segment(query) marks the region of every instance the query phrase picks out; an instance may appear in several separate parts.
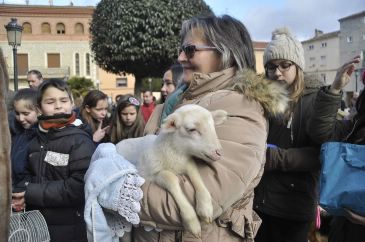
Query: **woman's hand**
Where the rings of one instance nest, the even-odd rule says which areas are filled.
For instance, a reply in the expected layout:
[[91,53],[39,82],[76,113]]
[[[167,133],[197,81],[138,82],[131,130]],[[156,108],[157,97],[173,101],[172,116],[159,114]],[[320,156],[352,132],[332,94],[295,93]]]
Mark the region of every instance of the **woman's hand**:
[[25,192],[21,192],[19,193],[12,193],[12,208],[16,211],[20,211],[25,209]]
[[352,223],[361,225],[365,226],[365,217],[352,212],[352,211],[348,209],[344,209],[345,211],[345,217],[352,222]]
[[94,133],[93,136],[93,141],[95,142],[99,142],[104,138],[106,133],[108,130],[110,126],[105,126],[107,127],[102,128],[102,121],[100,121],[98,128]]
[[355,65],[359,63],[360,61],[360,56],[356,56],[350,61],[346,63],[337,70],[336,76],[334,81],[330,87],[329,92],[335,94],[339,94],[342,89],[342,88],[348,84],[351,78],[351,76],[355,69]]

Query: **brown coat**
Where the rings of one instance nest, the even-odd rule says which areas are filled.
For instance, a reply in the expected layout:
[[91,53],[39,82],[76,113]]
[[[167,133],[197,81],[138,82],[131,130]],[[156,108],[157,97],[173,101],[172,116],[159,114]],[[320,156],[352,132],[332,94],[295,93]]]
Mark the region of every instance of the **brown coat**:
[[[266,112],[276,112],[275,108],[280,106],[272,100],[277,100],[275,94],[282,95],[284,91],[271,86],[267,81],[250,72],[237,74],[234,68],[230,68],[223,71],[206,75],[196,73],[192,82],[183,95],[183,101],[177,106],[192,103],[198,104],[210,110],[222,109],[228,112],[228,118],[223,125],[216,126],[217,133],[223,148],[223,158],[211,165],[197,161],[199,170],[204,182],[212,196],[214,211],[214,223],[206,225],[202,223],[202,239],[195,238],[189,233],[183,230],[178,208],[172,196],[165,190],[153,183],[147,182],[142,188],[144,195],[141,205],[140,219],[142,225],[162,229],[162,232],[152,231],[146,232],[143,227],[135,228],[132,233],[132,241],[159,241],[163,242],[180,241],[204,241],[215,242],[252,241],[260,224],[260,220],[252,209],[253,195],[254,188],[258,183],[262,175],[266,149],[267,128]],[[188,178],[180,176],[180,184],[189,201],[194,205],[194,190]],[[162,108],[157,108],[146,127],[147,133],[154,133],[157,129]],[[271,100],[260,104],[260,100]],[[234,89],[234,83],[238,83]],[[242,92],[248,94],[243,96]]]

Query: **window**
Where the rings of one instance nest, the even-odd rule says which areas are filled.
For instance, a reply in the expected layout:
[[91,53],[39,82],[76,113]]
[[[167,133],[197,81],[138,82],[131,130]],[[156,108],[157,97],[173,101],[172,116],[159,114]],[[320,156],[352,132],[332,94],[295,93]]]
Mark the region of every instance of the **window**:
[[22,28],[23,26],[23,33],[26,34],[31,34],[32,32],[32,28],[30,23],[28,22],[24,22]]
[[75,75],[80,76],[80,66],[79,53],[76,53],[75,56]]
[[128,81],[127,83],[127,79],[126,77],[122,77],[120,78],[116,78],[116,87],[127,87]]
[[363,40],[365,40],[365,34],[363,34]]
[[309,45],[309,50],[313,50],[314,49],[314,45]]
[[323,48],[327,47],[327,43],[326,42],[322,42],[321,44],[322,48]]
[[60,68],[60,54],[58,53],[48,53],[47,56],[47,67],[50,68]]
[[87,52],[85,61],[86,71],[86,75],[89,76],[90,76],[90,54],[88,53]]
[[309,60],[311,61],[315,61],[315,57],[310,57]]
[[42,35],[43,34],[50,34],[51,32],[51,28],[49,23],[42,23],[41,28]]
[[58,23],[56,26],[56,28],[57,34],[61,34],[61,35],[65,34],[65,25],[62,23]]
[[353,41],[353,40],[352,36],[348,36],[347,39],[347,43],[352,43]]
[[21,75],[26,75],[28,71],[28,54],[17,54],[17,60],[18,74]]
[[320,59],[321,57],[321,61],[325,61],[326,60],[326,56],[321,56]]
[[75,26],[75,34],[84,34],[84,28],[83,24],[79,23],[78,22]]

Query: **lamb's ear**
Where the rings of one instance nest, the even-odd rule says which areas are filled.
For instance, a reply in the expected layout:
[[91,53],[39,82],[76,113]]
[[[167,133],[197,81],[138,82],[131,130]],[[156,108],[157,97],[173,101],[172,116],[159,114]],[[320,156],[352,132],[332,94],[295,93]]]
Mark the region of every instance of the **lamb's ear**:
[[177,114],[173,113],[166,117],[165,121],[164,119],[162,126],[161,124],[161,129],[166,132],[174,132],[178,127],[178,120],[179,116]]
[[227,119],[228,113],[226,111],[222,110],[214,110],[216,111],[211,111],[211,113],[213,117],[214,123],[217,125],[221,125],[219,124],[225,123],[223,122]]

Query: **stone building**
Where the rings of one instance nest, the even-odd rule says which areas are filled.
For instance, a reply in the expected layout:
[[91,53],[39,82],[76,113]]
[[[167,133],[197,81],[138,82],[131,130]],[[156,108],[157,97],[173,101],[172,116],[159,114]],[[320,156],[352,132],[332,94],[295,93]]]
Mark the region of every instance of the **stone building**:
[[[45,78],[61,78],[68,79],[74,76],[85,77],[92,80],[94,84],[112,98],[119,94],[133,93],[135,80],[133,75],[118,76],[104,71],[95,64],[90,47],[90,43],[89,24],[95,7],[63,6],[18,5],[0,4],[0,26],[6,25],[13,17],[17,18],[18,25],[23,26],[22,40],[21,45],[17,51],[17,56],[19,84],[19,88],[27,87],[26,78],[26,74],[28,70],[35,69],[40,70]],[[8,67],[10,77],[12,80],[14,71],[12,48],[8,45],[6,29],[4,27],[0,27],[0,46],[4,53]],[[11,84],[10,88],[14,88]]]
[[335,77],[337,69],[340,65],[339,54],[339,35],[340,31],[336,31],[328,33],[323,33],[323,31],[315,29],[314,37],[308,40],[302,42],[305,54],[305,72],[316,76],[322,80],[327,86],[332,83]]
[[346,90],[351,91],[359,91],[364,88],[364,84],[360,81],[362,73],[365,71],[365,11],[364,11],[339,19],[340,25],[340,54],[339,52],[340,60],[340,64],[344,63],[352,58],[357,55],[360,55],[362,60],[355,72],[350,83],[346,88]]

